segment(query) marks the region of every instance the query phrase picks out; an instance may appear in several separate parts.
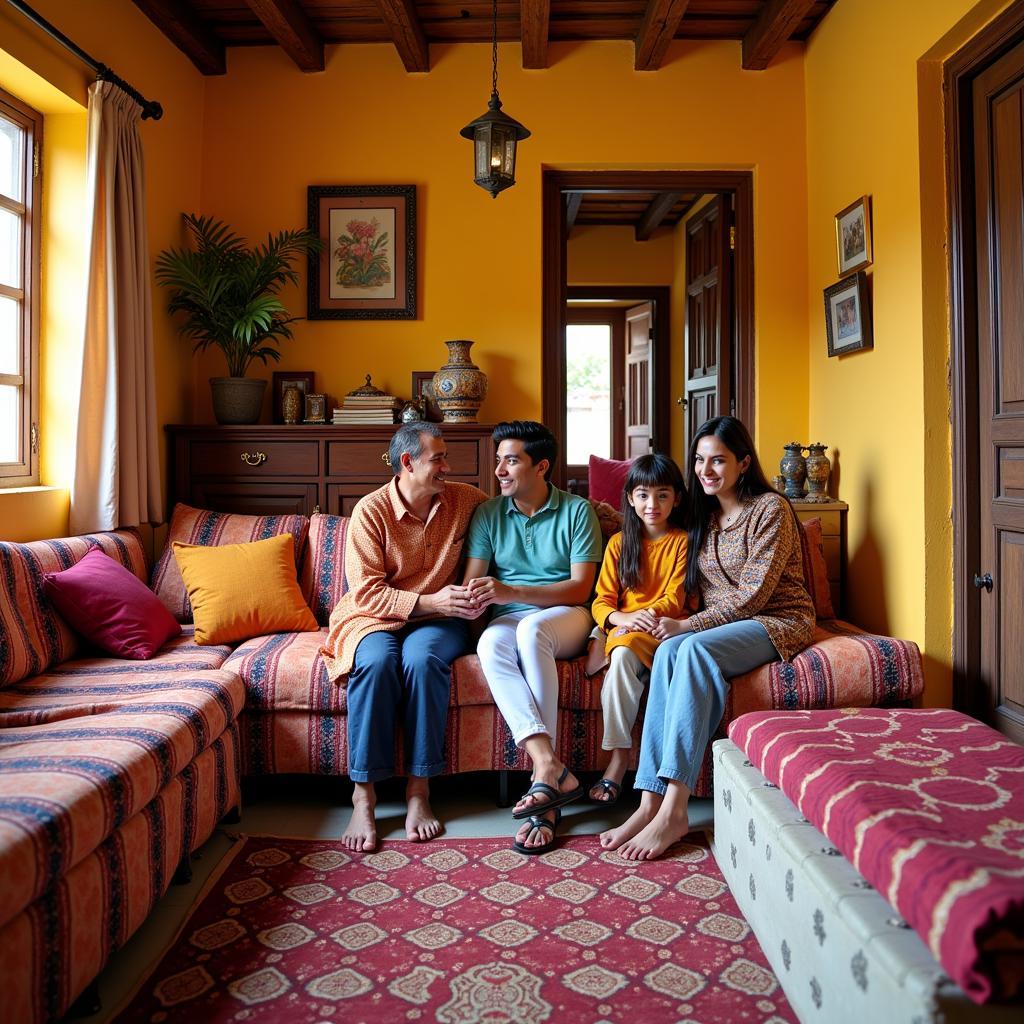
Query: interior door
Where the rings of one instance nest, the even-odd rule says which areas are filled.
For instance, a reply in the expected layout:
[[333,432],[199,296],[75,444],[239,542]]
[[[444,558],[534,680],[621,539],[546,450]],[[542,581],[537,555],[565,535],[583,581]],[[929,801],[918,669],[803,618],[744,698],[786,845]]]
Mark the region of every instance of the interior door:
[[625,458],[631,459],[650,451],[653,446],[653,418],[654,352],[653,303],[647,302],[626,310],[625,381]]
[[979,424],[980,564],[973,579],[979,592],[981,632],[980,683],[992,724],[1019,742],[1024,742],[1024,473],[1024,140],[1024,44],[1020,44],[978,76],[974,84],[974,128],[977,239]]
[[687,300],[685,354],[685,448],[696,430],[707,418],[735,411],[733,378],[735,361],[732,323],[730,209],[725,197],[719,195],[687,224]]

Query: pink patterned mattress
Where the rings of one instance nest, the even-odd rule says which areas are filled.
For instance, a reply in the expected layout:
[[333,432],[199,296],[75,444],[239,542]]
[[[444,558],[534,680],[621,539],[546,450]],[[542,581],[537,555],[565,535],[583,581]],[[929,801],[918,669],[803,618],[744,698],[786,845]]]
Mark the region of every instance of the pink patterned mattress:
[[777,785],[922,937],[946,972],[977,1004],[1024,995],[1024,749],[976,720],[951,710],[912,710],[871,708],[796,712],[752,712],[731,722],[729,736],[769,781]]

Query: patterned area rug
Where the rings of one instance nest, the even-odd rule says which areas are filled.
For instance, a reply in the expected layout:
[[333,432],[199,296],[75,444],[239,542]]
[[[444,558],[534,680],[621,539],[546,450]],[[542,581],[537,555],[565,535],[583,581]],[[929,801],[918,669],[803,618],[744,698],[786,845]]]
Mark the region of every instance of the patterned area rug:
[[332,841],[244,837],[208,886],[175,943],[118,1020],[124,1022],[343,1020],[347,1023],[434,1020],[450,1024],[558,1021],[649,1022],[792,1022],[796,1020],[747,923],[742,918],[702,834],[693,833],[660,861],[637,866],[601,849],[596,836],[572,837],[548,854],[530,858],[511,851],[508,838],[440,840],[425,844],[388,840],[378,853],[350,855]]

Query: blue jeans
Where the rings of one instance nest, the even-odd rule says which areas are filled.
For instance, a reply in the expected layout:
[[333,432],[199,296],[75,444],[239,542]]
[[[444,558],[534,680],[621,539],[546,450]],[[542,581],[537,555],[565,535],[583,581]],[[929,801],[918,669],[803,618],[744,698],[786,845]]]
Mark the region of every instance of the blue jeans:
[[652,668],[635,785],[636,789],[664,795],[668,781],[677,781],[693,791],[702,765],[707,745],[723,716],[731,678],[780,658],[762,623],[752,620],[743,620],[701,631],[689,632],[663,642],[657,649]]
[[397,631],[375,631],[362,639],[357,648],[347,687],[347,715],[349,775],[353,782],[375,782],[395,774],[395,725],[401,708],[405,745],[405,758],[407,773],[425,778],[445,771],[444,742],[450,691],[450,668],[453,661],[469,649],[469,622],[457,618],[413,622]]

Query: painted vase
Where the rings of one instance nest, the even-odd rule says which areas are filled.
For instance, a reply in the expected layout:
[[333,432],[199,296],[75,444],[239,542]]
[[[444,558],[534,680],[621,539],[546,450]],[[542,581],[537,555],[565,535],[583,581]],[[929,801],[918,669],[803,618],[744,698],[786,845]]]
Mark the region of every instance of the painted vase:
[[298,387],[293,383],[284,385],[281,399],[282,417],[284,424],[297,424],[302,418],[302,411],[303,399]]
[[791,500],[803,500],[803,487],[807,472],[806,460],[802,453],[806,449],[798,442],[791,442],[783,445],[785,453],[780,462],[780,471],[785,481],[785,496]]
[[806,461],[807,492],[806,501],[816,503],[825,503],[831,500],[827,492],[827,485],[831,470],[831,462],[825,454],[826,445],[819,443],[812,443],[807,446],[808,454]]
[[474,342],[470,340],[457,339],[444,342],[449,350],[449,361],[435,373],[432,382],[437,403],[442,411],[444,422],[476,422],[479,409],[486,395],[488,384],[487,377],[470,359],[469,351]]

